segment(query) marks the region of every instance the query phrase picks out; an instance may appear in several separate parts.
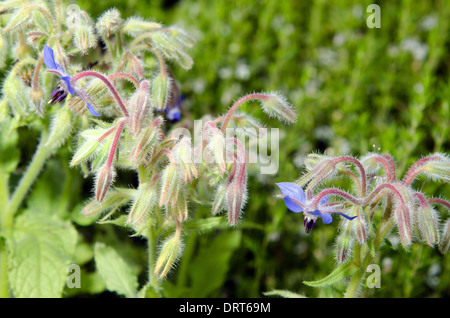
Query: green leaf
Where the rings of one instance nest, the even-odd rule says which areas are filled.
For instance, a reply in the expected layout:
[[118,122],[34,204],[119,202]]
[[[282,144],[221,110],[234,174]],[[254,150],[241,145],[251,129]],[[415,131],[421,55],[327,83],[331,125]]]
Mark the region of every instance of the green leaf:
[[331,285],[343,279],[348,276],[352,275],[358,271],[359,269],[357,266],[352,263],[348,264],[343,264],[339,266],[334,270],[327,276],[326,277],[316,281],[304,281],[304,285],[305,284],[312,287],[322,287]]
[[271,290],[273,291],[264,292],[263,295],[266,296],[279,296],[283,298],[307,298],[303,295],[299,294],[286,290]]
[[138,286],[137,275],[125,261],[116,251],[113,247],[109,247],[102,243],[97,243],[94,248],[94,256],[97,268],[98,271],[108,290],[113,291],[121,295],[128,297],[135,297]]
[[229,232],[224,232],[215,237],[209,245],[202,249],[192,263],[190,274],[192,285],[192,296],[202,298],[207,296],[218,288],[223,285],[229,266],[230,259],[235,250],[240,246],[241,240],[241,231],[234,230]]
[[14,297],[27,298],[38,298],[42,297],[49,298],[61,297],[66,281],[68,275],[67,268],[73,260],[77,238],[77,232],[70,222],[52,219],[26,211],[16,219],[15,227],[10,233],[7,240],[8,247],[11,253],[9,268],[9,282],[13,292]]

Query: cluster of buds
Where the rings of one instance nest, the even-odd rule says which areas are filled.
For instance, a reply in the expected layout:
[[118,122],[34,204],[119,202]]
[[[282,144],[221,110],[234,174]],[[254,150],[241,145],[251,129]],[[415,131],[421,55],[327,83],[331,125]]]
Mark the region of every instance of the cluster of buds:
[[[168,59],[185,69],[191,69],[193,61],[186,51],[195,44],[193,38],[181,28],[165,26],[159,23],[133,17],[123,20],[118,9],[108,10],[95,21],[75,4],[64,6],[60,1],[50,6],[45,1],[6,1],[0,4],[0,13],[10,17],[2,33],[9,34],[10,40],[21,44],[21,55],[28,56],[17,63],[6,78],[3,89],[15,117],[27,117],[34,111],[43,118],[50,113],[56,113],[51,121],[51,133],[46,146],[56,149],[73,134],[76,145],[70,167],[80,167],[85,176],[94,175],[94,197],[81,211],[88,216],[103,216],[103,221],[120,211],[128,213],[124,225],[139,235],[147,236],[146,229],[154,227],[159,234],[176,227],[174,234],[160,239],[163,243],[153,271],[162,279],[181,254],[183,225],[190,217],[190,200],[197,199],[196,185],[201,182],[216,194],[212,199],[212,214],[216,215],[223,210],[227,211],[229,225],[238,225],[247,199],[247,170],[246,145],[233,136],[226,134],[227,125],[262,127],[248,114],[235,112],[241,105],[250,100],[259,101],[263,112],[286,123],[295,123],[297,115],[287,101],[277,93],[254,93],[238,99],[224,116],[207,121],[202,128],[200,142],[195,144],[188,129],[177,131],[183,124],[181,87],[166,64]],[[137,189],[125,189],[115,185],[120,179],[118,171],[131,171],[137,174],[139,183]],[[144,68],[143,61],[154,57],[156,68]],[[106,45],[107,53],[99,49],[99,38]],[[9,50],[2,34],[0,38],[0,46]],[[76,64],[84,61],[84,56],[89,56],[90,64]],[[125,85],[125,81],[131,83],[133,88]],[[74,58],[74,52],[82,57]]]
[[[345,217],[340,223],[340,232],[336,242],[336,258],[339,263],[343,263],[349,259],[354,243],[367,244],[369,239],[374,239],[374,216],[376,211],[383,213],[382,224],[376,227],[382,230],[384,237],[391,231],[393,227],[397,227],[401,242],[404,247],[411,245],[414,240],[422,241],[431,246],[438,246],[442,253],[448,252],[448,228],[440,226],[439,213],[435,206],[440,205],[450,210],[450,202],[440,198],[429,198],[422,192],[412,187],[413,181],[421,175],[425,175],[431,179],[446,182],[450,181],[450,159],[446,155],[438,153],[422,158],[412,165],[401,180],[397,180],[395,163],[391,156],[384,154],[370,153],[359,160],[353,157],[346,156],[333,158],[324,155],[312,154],[305,159],[306,173],[294,183],[278,183],[287,206],[292,212],[304,212],[307,233],[311,230],[310,221],[321,217],[326,224],[331,223],[331,214],[336,213]],[[335,188],[322,188],[323,183],[337,177],[348,176],[354,185],[352,193]],[[333,197],[336,201],[328,202],[328,197]],[[321,187],[321,191],[316,190]]]

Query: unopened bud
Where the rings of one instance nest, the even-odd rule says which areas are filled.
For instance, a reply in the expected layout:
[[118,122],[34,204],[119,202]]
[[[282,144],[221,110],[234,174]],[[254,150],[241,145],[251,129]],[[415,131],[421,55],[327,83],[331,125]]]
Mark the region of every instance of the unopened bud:
[[182,222],[188,219],[188,204],[184,191],[179,191],[179,193],[175,202],[172,201],[172,204],[169,204],[165,206],[166,214],[167,219],[178,220],[176,221]]
[[114,167],[107,164],[105,164],[98,172],[96,176],[95,189],[95,191],[97,202],[102,202],[103,199],[109,188],[113,182],[116,174]]
[[440,242],[439,249],[439,250],[442,254],[446,254],[447,253],[450,251],[450,219],[448,219],[444,225],[443,228],[442,238]]
[[162,245],[160,254],[159,254],[154,271],[155,275],[159,276],[159,279],[163,279],[171,269],[175,266],[177,261],[181,255],[183,250],[183,244],[181,239],[181,235],[179,229],[175,234],[165,240]]
[[127,19],[123,26],[123,31],[127,34],[131,36],[137,36],[143,33],[155,31],[162,28],[163,27],[161,24],[154,22],[142,20],[141,18],[132,17],[132,18]]
[[152,126],[144,128],[141,132],[136,138],[134,145],[130,153],[129,157],[132,162],[136,164],[140,164],[146,160],[148,156],[153,150],[160,140],[160,136],[159,129]]
[[23,116],[27,116],[30,108],[29,101],[29,92],[30,88],[24,85],[24,84],[20,79],[15,72],[11,71],[3,83],[3,93],[6,97],[11,107],[11,109],[15,116],[19,115]]
[[97,43],[96,40],[94,30],[92,26],[86,25],[83,24],[73,29],[74,43],[76,47],[80,50],[82,54],[87,54],[87,51],[91,48],[95,47]]
[[230,225],[236,225],[239,219],[247,198],[247,193],[246,182],[238,179],[227,186],[227,195],[228,217],[228,221]]
[[226,184],[220,184],[217,188],[214,196],[214,200],[212,205],[212,209],[211,211],[212,215],[217,215],[220,211],[225,210],[226,210],[227,189]]
[[159,203],[159,206],[161,206],[175,203],[177,199],[179,193],[180,187],[180,180],[177,169],[174,163],[169,163],[163,171],[161,179],[161,191]]
[[135,191],[137,190],[126,189],[126,191],[115,191],[117,190],[108,191],[101,203],[100,203],[95,199],[92,200],[82,208],[81,212],[84,216],[89,217],[98,216],[109,211],[115,210],[122,206],[126,205],[130,201],[132,196],[127,192],[131,191]]
[[150,98],[149,93],[149,85],[148,81],[144,80],[140,85],[139,89],[133,94],[130,100],[129,105],[129,126],[130,132],[135,135],[139,134],[143,125],[145,121],[151,114],[149,111]]
[[0,68],[4,68],[5,66],[6,57],[8,52],[8,48],[6,42],[6,41],[2,34],[0,34]]
[[265,94],[263,98],[259,99],[261,103],[263,109],[265,113],[266,113],[271,117],[275,117],[287,123],[292,123],[296,122],[297,118],[297,114],[289,104],[284,97],[276,93],[269,94]]
[[109,38],[111,34],[114,34],[120,31],[121,27],[122,27],[123,21],[120,16],[120,12],[116,9],[114,8],[105,12],[98,20],[96,24],[96,27],[100,35]]
[[167,72],[162,71],[153,79],[152,88],[152,94],[153,104],[158,111],[162,111],[168,106],[169,100],[172,84],[172,79],[168,76]]
[[138,225],[151,213],[157,202],[157,193],[158,193],[156,185],[153,181],[148,183],[140,184],[134,201],[132,205],[128,216],[127,223],[128,224]]
[[37,112],[42,116],[43,114],[44,96],[44,92],[38,85],[37,87],[33,87],[30,92],[30,99],[36,108]]
[[73,118],[73,114],[68,107],[63,107],[58,109],[56,113],[53,117],[51,123],[50,136],[49,134],[48,140],[45,145],[47,147],[56,148],[63,144],[66,140],[70,134],[73,128],[74,123]]
[[353,230],[358,241],[362,244],[366,243],[367,239],[368,229],[367,231],[367,226],[366,215],[361,207],[357,206],[353,206],[351,210],[353,210],[354,211],[349,214],[352,215],[357,215],[357,218],[351,222],[352,226],[353,226]]
[[208,148],[213,158],[219,169],[221,176],[226,171],[225,150],[225,139],[223,135],[219,130],[215,130],[215,131],[211,137],[208,144]]
[[417,212],[417,222],[419,230],[420,236],[425,240],[428,245],[432,246],[439,243],[439,237],[438,216],[435,210],[432,207],[428,206],[421,209]]
[[194,38],[187,34],[186,31],[181,28],[177,27],[170,27],[166,28],[166,30],[171,36],[171,37],[181,45],[189,48],[193,46],[195,42]]
[[400,236],[401,241],[404,246],[408,246],[410,245],[412,241],[411,232],[411,214],[408,208],[405,204],[399,203],[395,209],[395,211],[394,215]]
[[7,24],[3,29],[3,34],[19,28],[29,23],[31,19],[32,13],[26,6],[22,6],[22,8],[18,10],[16,14],[11,17]]
[[100,143],[97,139],[90,139],[92,140],[88,140],[81,145],[77,150],[74,155],[69,165],[73,167],[80,164],[85,161],[89,160],[99,147]]
[[345,262],[352,258],[351,257],[354,241],[352,234],[352,222],[348,220],[343,220],[341,224],[340,229],[341,233],[339,235],[336,240],[336,259],[339,264],[345,263]]
[[430,178],[433,180],[441,180],[445,182],[450,182],[450,159],[448,156],[440,154],[435,154],[435,156],[441,156],[440,160],[433,160],[426,163],[423,168],[423,172]]
[[172,151],[174,155],[177,164],[183,178],[183,182],[186,184],[187,182],[192,180],[192,178],[197,178],[198,175],[196,166],[193,159],[193,151],[190,138],[184,135],[181,140],[176,144]]

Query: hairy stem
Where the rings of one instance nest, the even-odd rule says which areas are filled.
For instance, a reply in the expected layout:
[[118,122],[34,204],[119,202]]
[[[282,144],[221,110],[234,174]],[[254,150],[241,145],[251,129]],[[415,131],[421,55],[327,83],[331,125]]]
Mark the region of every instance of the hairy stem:
[[93,71],[85,71],[77,74],[71,77],[71,82],[73,85],[80,79],[84,77],[94,77],[98,78],[104,82],[111,92],[119,105],[121,109],[124,116],[127,117],[129,116],[128,112],[123,102],[118,93],[107,77],[97,72]]
[[28,167],[25,173],[19,183],[9,203],[7,211],[7,218],[11,218],[11,222],[14,215],[17,211],[30,188],[34,182],[48,158],[52,154],[53,150],[51,147],[44,147],[45,143],[46,145],[48,132],[44,130],[41,135],[40,143],[32,159],[31,163]]

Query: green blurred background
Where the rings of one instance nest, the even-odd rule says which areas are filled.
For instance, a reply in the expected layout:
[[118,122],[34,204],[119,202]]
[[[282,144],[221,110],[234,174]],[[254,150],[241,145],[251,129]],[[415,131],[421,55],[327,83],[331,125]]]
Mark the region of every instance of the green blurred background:
[[[334,240],[337,234],[336,226],[325,226],[320,222],[309,236],[304,233],[302,216],[288,212],[283,202],[274,198],[277,193],[275,182],[292,181],[303,172],[303,157],[312,152],[326,152],[331,155],[351,154],[359,156],[371,151],[390,153],[395,158],[400,176],[417,159],[432,152],[449,152],[450,86],[449,77],[450,53],[450,7],[446,1],[377,1],[381,8],[381,28],[368,29],[366,7],[374,1],[191,1],[88,0],[75,2],[96,20],[104,10],[115,7],[122,11],[122,17],[140,16],[169,25],[180,25],[198,40],[190,53],[194,60],[194,67],[188,72],[175,66],[173,70],[186,97],[183,107],[197,119],[207,113],[216,115],[225,113],[234,100],[247,93],[258,91],[277,91],[286,96],[299,113],[297,124],[285,127],[255,111],[258,105],[249,103],[243,107],[270,127],[281,127],[280,153],[280,168],[277,175],[260,177],[256,173],[249,177],[249,199],[243,218],[261,226],[247,226],[195,235],[187,245],[193,261],[188,269],[181,259],[180,266],[164,284],[171,296],[196,297],[260,297],[266,290],[285,289],[311,297],[341,296],[346,282],[328,288],[316,289],[302,285],[303,281],[321,278],[334,269]],[[393,237],[390,245],[384,246],[378,262],[382,270],[381,289],[362,288],[362,297],[448,297],[450,289],[449,256],[441,256],[437,250],[417,243],[406,252]],[[425,193],[449,197],[449,186],[424,180],[414,185],[424,189]],[[121,232],[125,238],[117,244],[138,246],[132,258],[143,260],[138,240],[129,239]],[[206,288],[199,287],[205,272],[212,283]],[[210,213],[208,207],[199,207],[196,215],[207,217]],[[231,240],[237,243],[221,246],[220,240]],[[115,231],[112,227],[102,226],[102,232]],[[196,264],[204,272],[196,274]],[[176,278],[184,272],[182,282]]]

